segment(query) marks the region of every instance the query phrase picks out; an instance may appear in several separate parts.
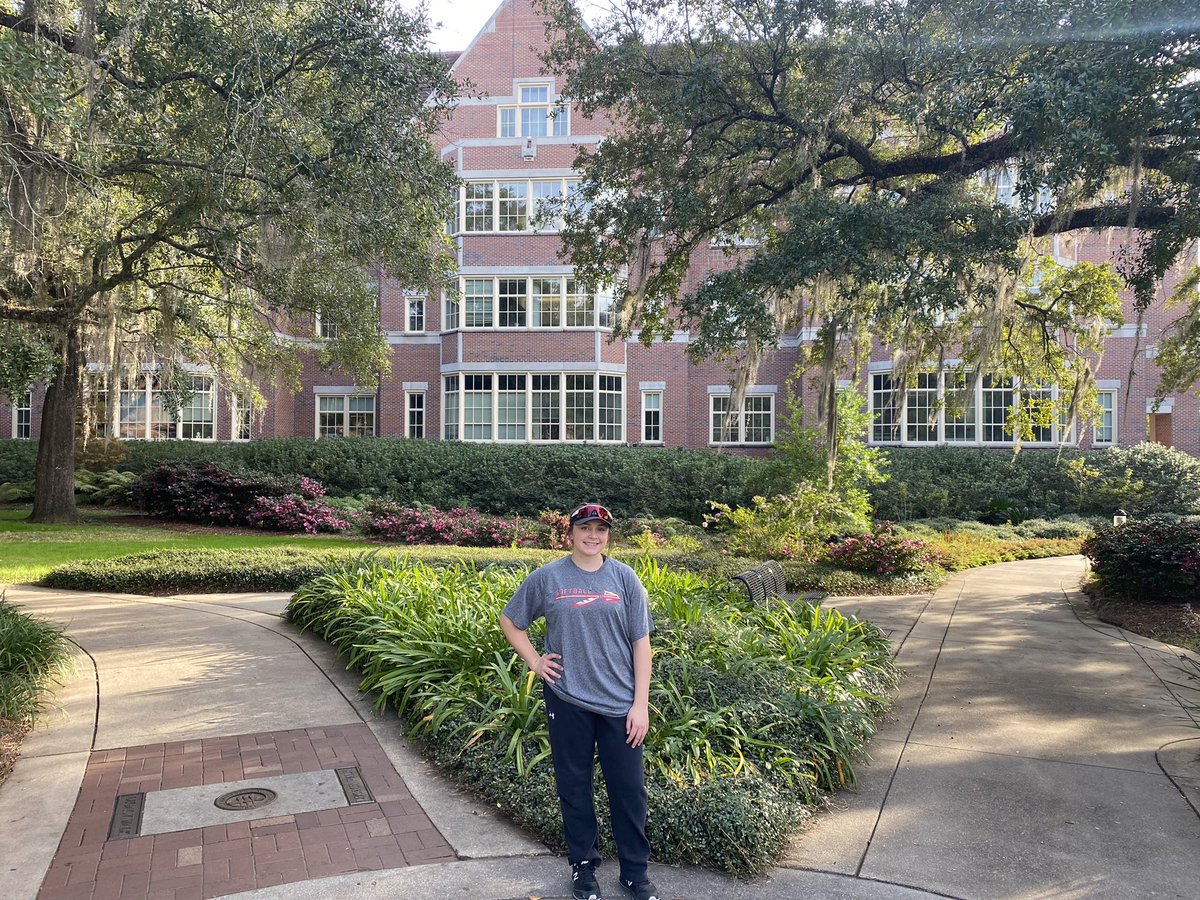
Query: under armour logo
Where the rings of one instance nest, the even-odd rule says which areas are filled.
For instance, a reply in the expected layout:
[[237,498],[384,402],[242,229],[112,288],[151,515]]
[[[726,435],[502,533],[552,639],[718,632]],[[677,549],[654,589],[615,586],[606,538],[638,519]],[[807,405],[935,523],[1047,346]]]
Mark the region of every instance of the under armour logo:
[[555,713],[551,711],[552,712],[548,712],[548,718],[550,719],[554,719],[555,717]]

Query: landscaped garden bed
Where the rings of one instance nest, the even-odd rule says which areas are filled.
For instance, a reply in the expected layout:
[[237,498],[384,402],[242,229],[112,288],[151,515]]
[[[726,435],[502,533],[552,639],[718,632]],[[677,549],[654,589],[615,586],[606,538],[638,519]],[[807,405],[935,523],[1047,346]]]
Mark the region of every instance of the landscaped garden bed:
[[[656,621],[651,735],[646,741],[651,840],[661,860],[721,867],[745,877],[773,863],[788,836],[825,795],[853,781],[853,761],[870,738],[896,679],[887,641],[874,626],[807,603],[778,601],[754,605],[726,581],[714,581],[647,562],[638,566]],[[559,843],[558,809],[539,685],[509,648],[497,624],[498,614],[527,571],[408,565],[394,569],[367,558],[345,564],[303,586],[288,606],[288,619],[327,638],[363,676],[362,687],[403,719],[408,732],[440,766],[552,845]],[[601,822],[607,817],[600,795]]]

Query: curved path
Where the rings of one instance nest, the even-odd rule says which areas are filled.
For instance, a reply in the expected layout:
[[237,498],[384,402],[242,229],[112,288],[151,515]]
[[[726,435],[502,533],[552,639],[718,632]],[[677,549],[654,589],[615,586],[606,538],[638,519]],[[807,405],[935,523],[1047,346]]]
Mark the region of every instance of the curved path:
[[[279,621],[285,594],[162,598],[80,594],[10,586],[7,598],[62,624],[81,649],[79,674],[59,696],[65,710],[28,738],[19,764],[0,792],[0,896],[17,900],[246,896],[287,900],[460,897],[488,900],[564,896],[566,866],[491,811],[458,794],[411,753],[392,718],[376,719],[326,645]],[[889,632],[905,675],[894,712],[874,741],[857,790],[844,793],[793,840],[781,865],[758,883],[747,885],[703,870],[656,867],[654,875],[668,897],[744,900],[803,898],[1193,898],[1200,895],[1200,737],[1195,707],[1200,700],[1178,669],[1178,651],[1089,619],[1075,589],[1085,565],[1078,557],[1005,564],[959,574],[932,596],[838,599],[836,606],[872,619]],[[251,783],[279,788],[277,805],[215,821],[207,794]],[[143,798],[142,816],[112,816],[117,796]],[[358,790],[327,778],[335,767],[358,774]],[[606,865],[602,885],[616,897],[615,873]]]

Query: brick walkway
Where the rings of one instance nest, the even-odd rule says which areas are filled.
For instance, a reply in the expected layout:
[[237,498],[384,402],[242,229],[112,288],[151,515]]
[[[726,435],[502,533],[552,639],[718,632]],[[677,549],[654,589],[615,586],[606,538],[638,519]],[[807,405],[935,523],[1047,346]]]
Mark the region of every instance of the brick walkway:
[[[360,724],[174,742],[94,752],[90,757],[77,801],[56,854],[38,895],[40,900],[191,900],[339,874],[455,860],[454,852],[414,800],[367,725]],[[118,796],[339,768],[356,765],[375,802],[137,837],[108,839]]]

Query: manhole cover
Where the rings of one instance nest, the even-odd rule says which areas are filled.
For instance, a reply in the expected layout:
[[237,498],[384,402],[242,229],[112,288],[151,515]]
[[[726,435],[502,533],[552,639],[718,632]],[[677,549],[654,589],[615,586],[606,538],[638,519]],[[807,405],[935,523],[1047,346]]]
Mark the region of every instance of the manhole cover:
[[249,788],[232,791],[219,796],[214,802],[216,807],[225,810],[245,810],[256,809],[267,805],[276,800],[278,796],[275,791],[265,788]]

